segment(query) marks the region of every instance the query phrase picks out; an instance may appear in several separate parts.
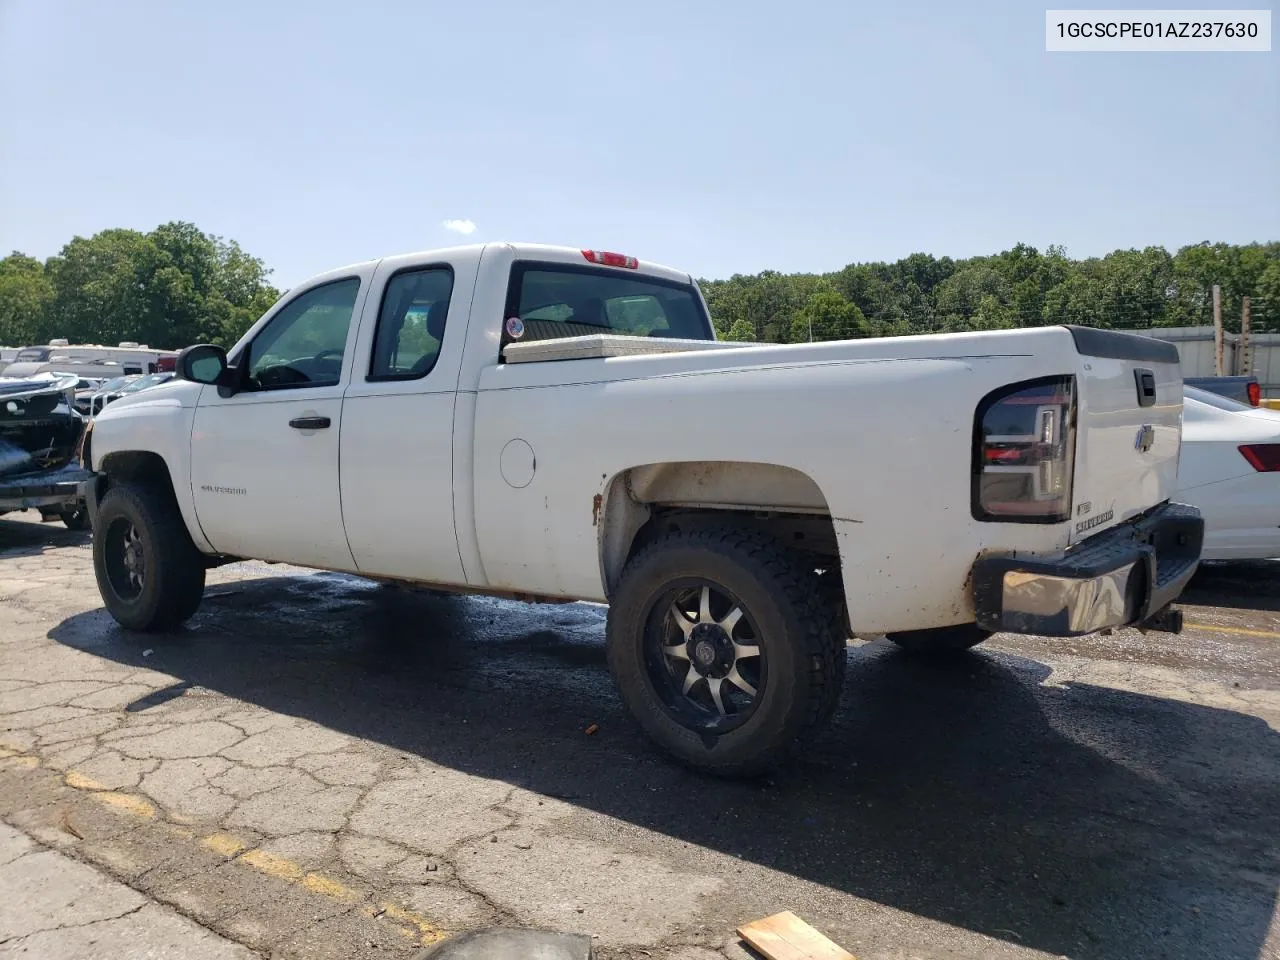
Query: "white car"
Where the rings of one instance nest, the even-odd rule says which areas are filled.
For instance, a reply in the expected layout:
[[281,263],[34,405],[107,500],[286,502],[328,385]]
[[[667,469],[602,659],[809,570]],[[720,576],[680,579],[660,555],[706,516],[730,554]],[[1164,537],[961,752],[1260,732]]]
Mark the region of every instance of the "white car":
[[606,653],[623,698],[642,728],[685,763],[723,773],[761,770],[822,727],[837,702],[850,634],[881,633],[914,652],[968,649],[996,631],[1073,637],[1132,623],[1177,632],[1175,601],[1197,567],[1203,524],[1195,509],[1174,503],[1183,385],[1174,345],[1108,330],[1060,327],[788,345],[718,343],[702,295],[690,274],[607,251],[495,243],[398,256],[330,271],[291,290],[231,350],[200,344],[181,353],[175,380],[120,397],[96,417],[84,446],[96,476],[83,489],[95,519],[94,566],[106,609],[127,629],[168,630],[196,613],[209,565],[245,557],[526,599],[609,602]]
[[1199,508],[1205,521],[1205,537],[1202,560],[1266,559],[1280,557],[1280,412],[1249,406],[1211,392],[1184,386],[1184,421],[1177,498]]

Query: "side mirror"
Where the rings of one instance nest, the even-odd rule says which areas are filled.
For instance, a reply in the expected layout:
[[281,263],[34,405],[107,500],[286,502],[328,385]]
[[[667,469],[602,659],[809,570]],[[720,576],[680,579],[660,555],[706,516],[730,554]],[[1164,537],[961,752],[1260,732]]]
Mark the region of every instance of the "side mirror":
[[215,345],[201,344],[188,347],[180,352],[175,363],[176,377],[209,385],[222,383],[229,368],[225,350]]

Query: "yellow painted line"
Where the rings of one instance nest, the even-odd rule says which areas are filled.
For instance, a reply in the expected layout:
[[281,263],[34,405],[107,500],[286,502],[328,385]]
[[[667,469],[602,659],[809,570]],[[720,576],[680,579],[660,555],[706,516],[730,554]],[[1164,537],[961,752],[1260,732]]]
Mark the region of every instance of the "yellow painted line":
[[[336,900],[356,902],[365,895],[320,872],[309,872],[295,862],[260,849],[248,849],[246,843],[229,833],[215,833],[198,838],[199,845],[212,852],[244,864],[270,877],[301,886],[310,891]],[[147,819],[157,818],[161,813],[154,804],[138,796],[117,791],[70,768],[62,776],[67,787],[88,792],[102,802],[122,812]],[[386,918],[394,922],[402,935],[425,946],[447,939],[451,934],[422,915],[388,902],[375,907],[369,904],[362,909],[365,915],[374,919]],[[42,766],[39,757],[11,745],[0,743],[0,767],[10,766],[32,769]],[[165,824],[178,837],[195,840],[196,833],[177,822]],[[185,821],[189,818],[170,816],[171,821]]]
[[242,862],[247,863],[266,875],[291,882],[298,882],[302,880],[305,873],[301,867],[289,860],[256,848],[242,855],[238,859]]
[[64,781],[66,785],[75,789],[94,791],[108,791],[110,788],[72,769],[67,771],[64,776]]
[[102,801],[124,812],[143,818],[154,818],[158,812],[156,807],[147,801],[135,796],[114,791],[100,792],[94,794]]
[[1184,629],[1191,630],[1196,630],[1270,639],[1280,640],[1280,632],[1254,629],[1188,622],[1184,622]]
[[338,900],[360,900],[360,894],[346,887],[338,881],[319,873],[312,872],[306,874],[302,880],[302,885],[313,892]]
[[445,939],[449,936],[448,932],[432,924],[423,916],[415,912],[404,909],[392,903],[383,903],[379,908],[382,914],[394,920],[412,925],[417,929],[424,946]]
[[220,833],[201,838],[200,845],[215,853],[228,858],[235,857],[247,848],[238,838],[228,834]]

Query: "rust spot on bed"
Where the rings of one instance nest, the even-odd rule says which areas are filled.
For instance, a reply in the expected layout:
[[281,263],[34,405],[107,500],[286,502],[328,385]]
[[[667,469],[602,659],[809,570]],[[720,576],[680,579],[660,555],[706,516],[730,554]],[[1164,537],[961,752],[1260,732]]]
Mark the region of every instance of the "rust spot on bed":
[[602,506],[602,494],[598,493],[593,497],[593,526],[598,526],[600,513]]

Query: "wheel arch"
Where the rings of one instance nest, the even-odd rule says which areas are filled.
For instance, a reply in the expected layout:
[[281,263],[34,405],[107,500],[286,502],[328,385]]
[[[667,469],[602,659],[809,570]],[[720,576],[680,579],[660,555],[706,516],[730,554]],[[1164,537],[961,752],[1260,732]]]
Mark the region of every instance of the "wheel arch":
[[839,549],[828,503],[817,483],[804,472],[778,464],[736,461],[674,461],[636,465],[606,478],[595,504],[595,520],[598,531],[601,574],[606,596],[612,596],[627,561],[639,548],[667,531],[701,525],[730,523],[772,534],[779,541],[821,559],[824,566],[839,568]]
[[112,486],[127,483],[141,485],[163,490],[176,504],[193,542],[202,553],[214,553],[212,546],[206,539],[195,514],[189,487],[184,489],[175,482],[174,473],[165,457],[158,452],[147,450],[117,450],[103,455],[97,470],[103,480],[99,493],[100,498]]

